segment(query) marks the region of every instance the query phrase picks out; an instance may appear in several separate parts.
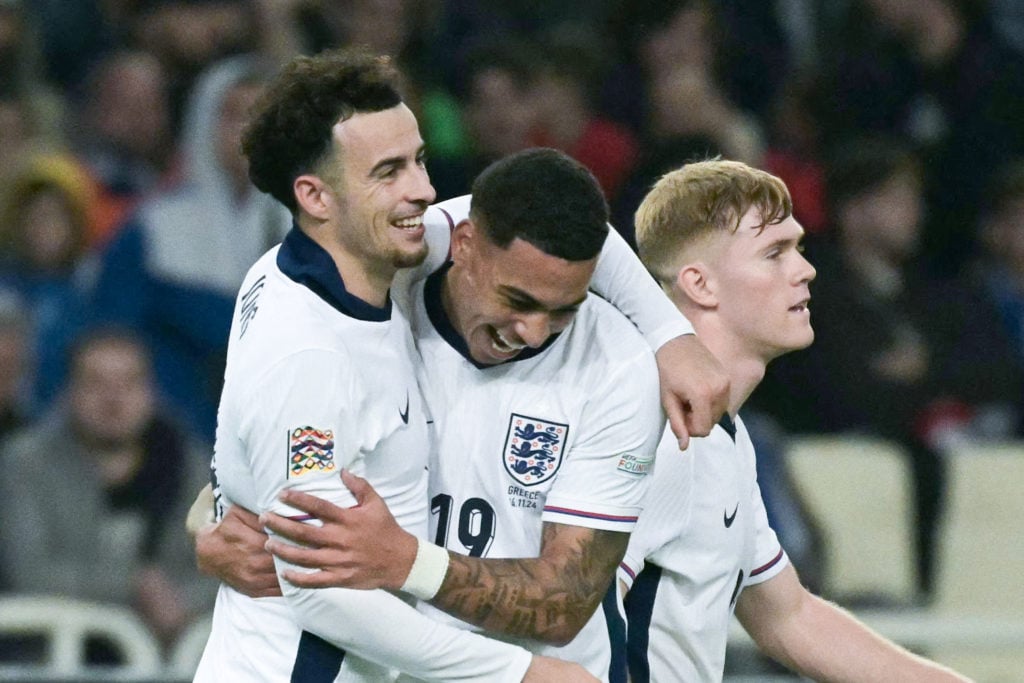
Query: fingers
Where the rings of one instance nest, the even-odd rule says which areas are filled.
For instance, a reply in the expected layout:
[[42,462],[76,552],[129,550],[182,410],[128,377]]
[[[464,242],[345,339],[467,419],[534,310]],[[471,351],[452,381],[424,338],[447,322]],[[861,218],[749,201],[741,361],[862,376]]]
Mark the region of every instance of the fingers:
[[341,474],[342,483],[346,486],[356,499],[358,504],[362,505],[369,501],[369,498],[376,495],[375,491],[369,483],[365,479],[354,474],[346,469],[342,469]]
[[233,520],[239,522],[249,528],[262,534],[263,528],[257,515],[242,507],[237,505],[232,505],[225,514],[223,521]]
[[691,404],[690,410],[685,411],[684,416],[687,431],[690,436],[697,436],[701,437],[706,436],[710,433],[717,421],[717,417],[712,413],[716,410],[711,401],[701,401],[694,405]]
[[326,588],[336,586],[337,584],[328,572],[320,571],[310,573],[293,570],[285,570],[282,574],[282,578],[299,588]]
[[323,565],[323,555],[321,551],[315,549],[296,546],[270,538],[265,546],[266,550],[281,559],[293,565],[314,569],[320,569]]
[[687,422],[687,415],[685,405],[679,398],[672,394],[668,393],[663,396],[663,405],[666,412],[671,429],[677,438],[680,450],[684,450],[688,447],[689,439],[689,428]]
[[311,546],[318,546],[323,545],[322,528],[287,518],[272,512],[267,512],[259,517],[264,526],[276,534],[295,543]]
[[344,509],[326,500],[295,489],[284,489],[279,496],[279,500],[289,506],[309,514],[323,521],[341,521],[344,516]]
[[282,593],[279,584],[275,581],[273,587],[253,590],[245,593],[248,597],[256,598],[269,597],[281,597]]

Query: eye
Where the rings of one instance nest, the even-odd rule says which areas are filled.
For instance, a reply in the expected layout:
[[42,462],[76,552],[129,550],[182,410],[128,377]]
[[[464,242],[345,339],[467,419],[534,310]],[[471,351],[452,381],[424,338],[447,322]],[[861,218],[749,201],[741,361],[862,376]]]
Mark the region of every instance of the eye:
[[515,311],[525,312],[533,309],[532,303],[521,299],[509,298],[507,301],[508,306]]
[[421,167],[425,166],[427,159],[427,155],[425,151],[423,151],[416,155],[416,164]]

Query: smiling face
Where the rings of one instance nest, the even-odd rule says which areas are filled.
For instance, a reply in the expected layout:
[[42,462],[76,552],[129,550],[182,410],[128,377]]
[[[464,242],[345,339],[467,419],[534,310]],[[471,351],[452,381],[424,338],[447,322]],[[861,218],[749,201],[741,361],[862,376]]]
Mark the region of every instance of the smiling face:
[[753,207],[744,216],[735,233],[721,231],[711,236],[712,243],[705,261],[709,270],[708,280],[713,290],[720,330],[731,338],[730,345],[745,355],[755,357],[765,363],[789,351],[805,348],[812,343],[814,337],[808,304],[810,298],[809,283],[816,275],[815,268],[804,258],[800,244],[805,231],[792,216],[779,223],[761,227],[760,211]]
[[565,329],[586,297],[590,279],[597,260],[569,261],[549,254],[518,237],[503,249],[494,244],[477,225],[468,220],[457,225],[452,237],[452,257],[454,264],[447,275],[444,288],[444,306],[456,330],[466,342],[471,356],[479,364],[494,365],[510,360],[527,348],[539,348],[553,335]]
[[331,222],[338,227],[337,238],[353,269],[375,280],[383,278],[388,284],[397,269],[415,266],[423,261],[427,253],[422,218],[427,207],[436,197],[424,165],[424,146],[414,114],[403,104],[382,111],[356,114],[334,126],[333,136],[335,153],[321,174],[334,199],[329,209]]

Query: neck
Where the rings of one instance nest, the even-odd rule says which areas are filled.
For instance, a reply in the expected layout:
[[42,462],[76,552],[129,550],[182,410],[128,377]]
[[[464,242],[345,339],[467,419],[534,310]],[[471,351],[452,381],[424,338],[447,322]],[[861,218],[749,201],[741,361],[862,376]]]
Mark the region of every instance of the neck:
[[726,369],[730,382],[730,392],[727,411],[733,419],[764,377],[768,360],[747,345],[743,340],[730,333],[723,325],[721,319],[712,311],[695,311],[685,310],[684,312],[693,325],[699,339]]
[[349,251],[335,236],[336,230],[323,223],[308,225],[300,224],[300,228],[315,242],[328,253],[338,270],[347,292],[374,307],[381,308],[386,305],[389,290],[397,270],[393,267],[384,267],[379,264],[370,263]]
[[443,274],[441,290],[441,303],[445,314],[455,331],[461,336],[465,338],[462,328],[462,322],[459,318],[458,314],[459,308],[457,304],[457,288],[453,286],[453,281],[459,276],[458,263],[452,265],[447,272]]

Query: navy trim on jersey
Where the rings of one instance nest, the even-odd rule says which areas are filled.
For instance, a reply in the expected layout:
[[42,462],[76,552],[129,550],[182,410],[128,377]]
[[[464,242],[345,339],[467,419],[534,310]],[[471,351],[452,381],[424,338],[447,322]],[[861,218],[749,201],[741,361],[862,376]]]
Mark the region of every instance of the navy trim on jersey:
[[611,651],[611,659],[609,667],[608,678],[608,683],[628,683],[626,624],[617,606],[617,585],[618,579],[614,579],[602,602],[602,608],[604,613]]
[[[443,307],[442,296],[443,283],[447,273],[454,263],[449,261],[427,278],[424,288],[424,301],[428,316],[437,331],[450,346],[478,369],[484,369],[495,366],[477,362],[472,358],[467,343],[455,329]],[[560,333],[551,335],[545,343],[536,348],[525,348],[516,356],[506,362],[514,362],[531,358],[543,352],[558,338]]]
[[340,670],[345,654],[344,650],[307,631],[302,631],[291,676],[290,683],[330,683],[334,681]]
[[389,296],[383,308],[373,306],[348,292],[333,260],[327,252],[294,224],[282,243],[276,259],[278,268],[288,277],[294,281],[305,286],[330,305],[348,317],[370,322],[388,321],[391,317],[391,300]]
[[718,423],[727,433],[735,444],[736,439],[737,428],[733,420],[728,414],[724,414]]
[[662,567],[647,562],[644,568],[637,576],[625,598],[624,603],[628,626],[627,649],[627,662],[631,683],[651,683],[650,668],[648,657],[650,627],[656,596],[662,573]]

